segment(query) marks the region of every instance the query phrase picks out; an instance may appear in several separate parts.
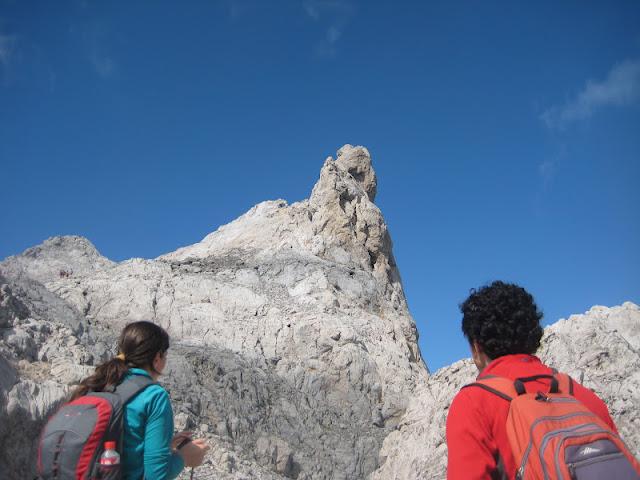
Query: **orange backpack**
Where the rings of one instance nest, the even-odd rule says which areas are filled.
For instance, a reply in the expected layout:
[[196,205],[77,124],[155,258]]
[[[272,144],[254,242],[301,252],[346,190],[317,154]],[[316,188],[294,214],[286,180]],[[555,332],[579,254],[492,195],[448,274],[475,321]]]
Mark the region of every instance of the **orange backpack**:
[[[468,385],[482,388],[510,402],[506,428],[510,445],[517,465],[516,480],[554,480],[558,479],[575,480],[617,480],[640,479],[640,463],[635,459],[622,440],[608,425],[573,396],[573,380],[568,376],[554,371],[555,375],[539,375],[513,380],[491,376],[481,377],[475,383]],[[527,393],[524,384],[544,378],[551,379],[550,392]]]

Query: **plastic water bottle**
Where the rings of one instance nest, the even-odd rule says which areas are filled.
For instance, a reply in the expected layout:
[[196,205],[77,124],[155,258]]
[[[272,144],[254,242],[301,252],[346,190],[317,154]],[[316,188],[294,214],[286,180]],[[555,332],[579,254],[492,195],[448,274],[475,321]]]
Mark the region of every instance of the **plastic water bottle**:
[[99,460],[100,468],[100,472],[105,473],[118,469],[120,465],[120,456],[116,449],[116,441],[109,441],[104,443],[104,451]]

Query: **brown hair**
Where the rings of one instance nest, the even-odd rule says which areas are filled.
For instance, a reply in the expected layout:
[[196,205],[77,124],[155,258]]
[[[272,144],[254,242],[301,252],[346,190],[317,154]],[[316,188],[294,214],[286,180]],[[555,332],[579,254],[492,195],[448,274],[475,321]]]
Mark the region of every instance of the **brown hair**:
[[71,401],[92,391],[98,392],[112,389],[122,381],[129,368],[138,368],[155,370],[152,364],[157,353],[163,354],[169,349],[169,336],[165,330],[158,325],[148,321],[138,321],[127,325],[121,333],[118,343],[119,355],[97,366],[94,374],[82,380],[71,396]]

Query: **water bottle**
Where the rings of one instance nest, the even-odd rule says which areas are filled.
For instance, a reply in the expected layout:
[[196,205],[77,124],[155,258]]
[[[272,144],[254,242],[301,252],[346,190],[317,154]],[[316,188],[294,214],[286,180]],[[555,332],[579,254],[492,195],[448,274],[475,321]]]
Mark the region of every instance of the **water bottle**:
[[101,473],[104,474],[118,470],[120,465],[120,456],[116,450],[116,441],[108,441],[104,443],[104,451],[99,460],[100,470]]

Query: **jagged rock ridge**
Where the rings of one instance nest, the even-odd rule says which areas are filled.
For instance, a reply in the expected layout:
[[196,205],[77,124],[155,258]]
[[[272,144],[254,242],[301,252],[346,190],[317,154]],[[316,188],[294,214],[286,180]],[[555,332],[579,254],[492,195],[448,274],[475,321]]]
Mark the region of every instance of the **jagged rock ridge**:
[[[428,375],[417,346],[417,331],[407,308],[387,226],[374,201],[377,185],[368,150],[347,145],[338,151],[337,159],[327,158],[309,200],[288,205],[283,199],[261,203],[232,223],[222,227],[199,243],[152,260],[136,259],[115,263],[103,258],[87,240],[79,237],[56,237],[0,264],[15,316],[9,322],[2,346],[4,355],[22,368],[14,377],[21,379],[7,395],[17,395],[28,404],[46,408],[95,364],[110,355],[115,335],[127,321],[150,318],[167,328],[174,340],[166,382],[170,388],[179,421],[201,428],[212,439],[218,469],[235,479],[245,475],[262,478],[364,478],[377,468],[381,444],[406,409],[407,393]],[[51,379],[46,395],[31,388],[44,378]],[[37,304],[58,305],[53,312]],[[28,412],[35,419],[45,412]],[[37,303],[31,292],[41,292]]]
[[[116,335],[126,322],[147,318],[162,324],[172,335],[168,373],[163,380],[172,394],[178,427],[195,429],[213,444],[209,464],[198,469],[198,478],[247,479],[282,479],[441,478],[446,450],[443,441],[444,414],[455,389],[471,376],[472,369],[463,361],[430,377],[418,351],[416,327],[408,311],[386,224],[374,202],[378,183],[366,148],[345,145],[334,158],[327,158],[309,199],[289,205],[283,200],[263,202],[199,242],[152,260],[132,259],[117,264],[101,256],[89,241],[81,237],[56,237],[0,263],[0,465],[10,478],[26,478],[32,471],[35,439],[46,412],[98,363],[112,355]],[[618,335],[602,346],[602,352],[620,352],[627,363],[612,362],[601,378],[610,378],[637,363],[640,322],[636,310],[626,305],[630,313],[624,327],[625,339],[635,350],[625,350]],[[630,405],[638,409],[637,396],[632,395],[616,410],[626,431]],[[572,358],[584,358],[596,348],[587,341],[573,343]],[[598,317],[601,327],[580,320],[580,333],[585,339],[597,328],[609,329],[608,320]],[[637,392],[638,378],[632,377],[630,385]],[[551,352],[561,344],[548,342]]]

